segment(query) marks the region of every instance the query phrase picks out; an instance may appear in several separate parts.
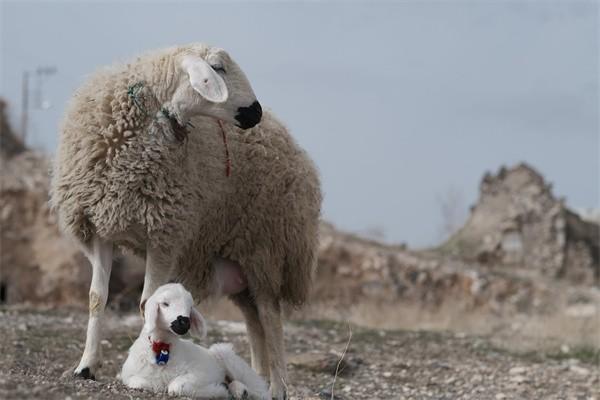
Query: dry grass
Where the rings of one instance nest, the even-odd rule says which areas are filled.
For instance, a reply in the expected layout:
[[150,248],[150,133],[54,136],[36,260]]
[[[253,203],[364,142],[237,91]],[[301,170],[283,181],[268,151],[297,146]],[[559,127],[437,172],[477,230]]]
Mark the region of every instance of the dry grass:
[[[289,315],[290,319],[327,319],[349,323],[365,327],[390,330],[435,331],[449,331],[458,334],[479,335],[489,337],[494,344],[507,350],[523,352],[539,351],[552,352],[561,349],[591,348],[600,350],[600,304],[594,303],[595,313],[584,315],[572,315],[564,308],[545,314],[526,314],[500,315],[479,310],[465,311],[463,307],[456,304],[445,304],[436,309],[424,309],[416,305],[406,304],[385,304],[364,302],[342,310],[336,307],[320,305],[310,305]],[[243,317],[235,305],[228,300],[223,299],[209,304],[204,304],[201,309],[209,319],[220,319],[243,321]]]

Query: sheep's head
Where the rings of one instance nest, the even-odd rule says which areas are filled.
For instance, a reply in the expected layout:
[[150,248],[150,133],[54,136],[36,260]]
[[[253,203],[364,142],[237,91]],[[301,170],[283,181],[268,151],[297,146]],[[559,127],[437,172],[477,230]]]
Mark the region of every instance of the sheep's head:
[[205,333],[205,323],[203,317],[194,306],[192,295],[180,284],[174,283],[170,283],[159,287],[147,301],[144,310],[144,330],[149,334],[158,331],[169,334],[185,335],[189,330],[194,336],[203,337]]
[[195,115],[211,116],[234,124],[243,129],[251,128],[260,122],[262,115],[262,109],[245,74],[236,63],[224,50],[203,45],[193,45],[187,47],[176,56],[176,65],[181,75],[177,81],[177,86],[170,101],[169,109],[184,122]]

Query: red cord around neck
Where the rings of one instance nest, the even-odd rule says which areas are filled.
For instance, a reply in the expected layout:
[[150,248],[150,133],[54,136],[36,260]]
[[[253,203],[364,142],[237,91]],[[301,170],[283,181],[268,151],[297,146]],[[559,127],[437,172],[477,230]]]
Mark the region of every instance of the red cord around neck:
[[162,350],[166,350],[168,352],[170,349],[170,344],[168,343],[163,342],[159,341],[153,341],[149,336],[149,339],[151,343],[152,350],[156,355],[160,354]]
[[229,177],[231,173],[231,163],[230,156],[228,148],[227,138],[225,130],[222,121],[218,119],[219,120],[217,120],[221,129],[222,137],[225,150],[226,162],[226,166],[225,173],[227,177]]

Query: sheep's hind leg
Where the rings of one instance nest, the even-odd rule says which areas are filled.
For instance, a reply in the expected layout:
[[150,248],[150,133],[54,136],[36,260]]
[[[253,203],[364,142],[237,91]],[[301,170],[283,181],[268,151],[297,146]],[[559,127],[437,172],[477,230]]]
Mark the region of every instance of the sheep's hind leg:
[[258,310],[253,298],[250,297],[248,290],[230,297],[233,301],[243,313],[245,320],[250,344],[251,354],[251,363],[252,367],[258,374],[264,378],[269,378],[269,361],[267,353],[263,328],[259,319]]
[[282,400],[287,399],[287,376],[283,336],[283,327],[281,317],[281,309],[278,299],[262,299],[258,298],[256,302],[258,309],[258,314],[265,336],[265,340],[269,363],[270,371],[270,391],[273,399]]
[[95,379],[94,373],[100,362],[101,352],[100,344],[101,334],[101,326],[108,295],[110,273],[112,268],[113,248],[113,243],[100,240],[98,237],[94,237],[92,241],[90,252],[86,254],[92,266],[92,279],[89,294],[89,315],[86,338],[85,348],[81,359],[77,367],[74,372],[74,376],[88,379]]

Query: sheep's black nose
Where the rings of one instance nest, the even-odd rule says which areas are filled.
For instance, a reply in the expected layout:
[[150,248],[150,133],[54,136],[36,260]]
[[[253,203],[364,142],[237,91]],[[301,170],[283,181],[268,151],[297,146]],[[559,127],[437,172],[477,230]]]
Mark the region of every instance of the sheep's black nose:
[[248,107],[238,107],[238,113],[235,117],[238,122],[238,126],[243,129],[248,129],[253,127],[258,124],[261,120],[262,116],[262,109],[260,104],[257,100]]
[[188,331],[190,327],[190,320],[188,317],[178,316],[176,320],[171,323],[171,329],[176,333],[180,335],[183,335],[188,332]]

